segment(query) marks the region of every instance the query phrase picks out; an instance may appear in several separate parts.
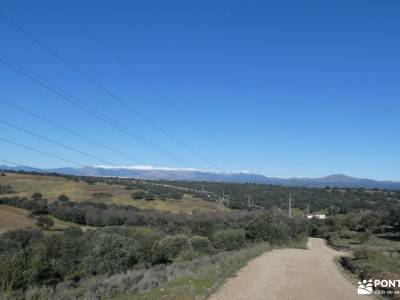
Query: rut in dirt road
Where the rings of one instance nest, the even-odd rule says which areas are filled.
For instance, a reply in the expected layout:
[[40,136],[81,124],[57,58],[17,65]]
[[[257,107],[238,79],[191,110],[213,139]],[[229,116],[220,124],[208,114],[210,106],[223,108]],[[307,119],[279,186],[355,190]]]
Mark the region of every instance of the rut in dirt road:
[[246,266],[240,270],[236,277],[228,279],[222,288],[215,294],[210,297],[209,300],[278,300],[284,299],[303,300],[334,300],[373,299],[371,296],[357,295],[357,287],[345,278],[334,261],[335,257],[345,255],[346,253],[336,251],[326,246],[324,239],[309,238],[309,250],[297,249],[280,249],[265,253],[253,260]]

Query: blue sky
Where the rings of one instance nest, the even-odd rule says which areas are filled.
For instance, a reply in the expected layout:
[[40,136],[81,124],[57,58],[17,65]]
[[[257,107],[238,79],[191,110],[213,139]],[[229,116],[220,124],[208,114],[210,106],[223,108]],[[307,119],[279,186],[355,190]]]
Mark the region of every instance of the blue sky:
[[[0,12],[12,20],[95,80],[224,171],[246,170],[273,176],[320,176],[336,173],[345,173],[353,176],[400,180],[399,170],[400,162],[399,148],[400,76],[400,22],[398,1],[114,1],[6,1],[1,2]],[[188,162],[183,166],[204,169],[215,168],[154,128],[62,63],[0,18],[1,53],[7,55],[88,104]],[[157,166],[184,167],[177,162],[106,125],[0,63],[0,96],[35,113],[137,158],[147,164]],[[127,158],[106,150],[24,114],[0,102],[1,119],[117,164],[126,165],[138,164]],[[0,124],[0,137],[22,143],[85,164],[103,164],[95,160],[40,140]],[[0,158],[40,167],[64,166],[69,164],[0,141]],[[125,68],[115,60],[116,55],[123,60]],[[76,20],[92,33],[90,37]],[[93,37],[105,44],[107,49],[98,44]]]

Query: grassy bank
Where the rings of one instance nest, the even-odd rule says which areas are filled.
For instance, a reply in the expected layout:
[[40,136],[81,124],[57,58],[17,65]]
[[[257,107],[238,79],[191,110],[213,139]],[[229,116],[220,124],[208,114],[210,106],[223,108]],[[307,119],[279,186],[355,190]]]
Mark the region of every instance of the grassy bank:
[[[159,286],[149,291],[134,293],[136,294],[115,297],[114,300],[180,300],[205,299],[219,288],[224,282],[228,278],[233,276],[252,259],[260,255],[266,251],[272,250],[272,247],[267,243],[259,243],[248,248],[233,252],[227,252],[219,254],[212,259],[208,258],[201,264],[194,268],[187,274],[183,274],[174,278]],[[308,237],[302,236],[297,239],[291,241],[284,247],[306,249]]]
[[381,234],[368,234],[361,232],[349,231],[345,231],[340,233],[336,233],[329,236],[328,241],[330,245],[337,249],[344,249],[351,252],[354,255],[346,257],[341,257],[339,261],[344,268],[360,279],[396,279],[400,278],[400,236],[397,234],[391,234],[387,233]]
[[268,243],[258,243],[237,251],[229,251],[210,256],[204,256],[188,261],[177,262],[167,265],[159,265],[147,269],[139,267],[126,272],[109,276],[97,276],[86,279],[77,286],[72,282],[63,282],[54,288],[46,287],[31,287],[22,294],[14,293],[7,295],[5,299],[55,299],[104,299],[127,300],[135,299],[146,300],[170,300],[204,299],[218,288],[227,278],[232,276],[250,260],[271,249]]
[[333,235],[328,239],[330,244],[336,248],[349,250],[353,253],[353,257],[342,258],[342,264],[351,271],[363,278],[369,278],[386,273],[398,273],[400,276],[400,244],[398,240],[400,239],[399,235],[381,234],[371,234],[367,237],[365,237],[365,233],[347,231],[340,234]]
[[239,251],[222,253],[212,257],[204,258],[203,261],[195,262],[190,263],[190,267],[180,274],[177,274],[160,286],[149,291],[140,292],[130,295],[115,297],[116,300],[151,300],[159,299],[164,300],[175,299],[179,300],[194,299],[204,299],[218,288],[229,277],[235,275],[238,270],[247,264],[248,261],[267,251],[272,249],[267,243],[261,243]]

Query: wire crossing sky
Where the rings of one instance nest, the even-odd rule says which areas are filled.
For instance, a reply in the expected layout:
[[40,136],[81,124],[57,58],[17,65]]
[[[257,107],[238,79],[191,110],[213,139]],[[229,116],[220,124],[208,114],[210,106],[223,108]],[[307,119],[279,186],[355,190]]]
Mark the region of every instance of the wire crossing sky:
[[[70,166],[68,160],[84,165],[100,163],[81,153],[118,165],[133,165],[132,158],[155,166],[182,167],[230,171],[246,170],[272,176],[319,176],[340,173],[361,177],[400,180],[399,132],[400,92],[399,78],[400,26],[398,1],[267,1],[116,1],[40,1],[4,0],[0,7],[0,12],[30,33],[123,103],[118,102],[5,21],[0,17],[0,51],[69,94],[83,100],[85,105],[105,114],[161,149],[156,150],[65,101],[61,101],[53,92],[16,72],[4,64],[0,64],[0,97],[31,113],[26,113],[0,101],[1,120],[81,151],[73,153],[0,123],[0,138],[53,155],[49,156],[8,143],[1,143],[0,157],[4,160],[40,167]],[[116,61],[115,56],[127,64],[126,68]],[[52,126],[52,122],[69,130]]]

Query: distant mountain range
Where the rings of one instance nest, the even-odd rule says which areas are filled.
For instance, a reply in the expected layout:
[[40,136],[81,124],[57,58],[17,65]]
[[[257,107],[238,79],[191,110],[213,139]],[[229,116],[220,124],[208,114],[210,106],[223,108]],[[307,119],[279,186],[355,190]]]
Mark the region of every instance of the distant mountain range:
[[368,188],[393,189],[400,189],[400,182],[392,181],[379,181],[370,179],[356,178],[341,174],[332,175],[318,178],[297,178],[286,178],[270,177],[262,175],[245,172],[238,172],[228,173],[204,171],[196,169],[186,169],[164,168],[145,166],[119,167],[97,166],[91,166],[80,168],[72,168],[39,169],[27,167],[12,167],[0,165],[0,169],[7,170],[16,170],[42,172],[52,172],[69,175],[90,176],[128,177],[140,179],[161,180],[206,181],[215,182],[248,183],[270,184],[289,186],[316,187],[351,187],[355,188],[359,187]]

